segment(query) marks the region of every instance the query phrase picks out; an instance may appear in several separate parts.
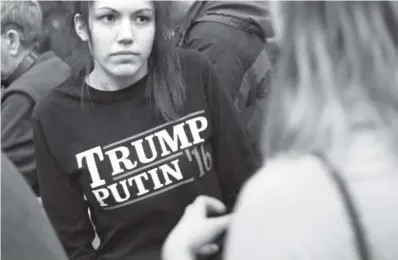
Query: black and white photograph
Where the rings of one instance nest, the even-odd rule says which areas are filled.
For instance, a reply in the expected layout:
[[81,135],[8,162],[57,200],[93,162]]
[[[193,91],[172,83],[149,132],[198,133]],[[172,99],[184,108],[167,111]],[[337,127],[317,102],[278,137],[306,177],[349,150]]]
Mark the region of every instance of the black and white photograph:
[[111,0],[69,1],[1,0],[1,226],[1,259],[6,260],[398,260],[398,1],[190,1]]

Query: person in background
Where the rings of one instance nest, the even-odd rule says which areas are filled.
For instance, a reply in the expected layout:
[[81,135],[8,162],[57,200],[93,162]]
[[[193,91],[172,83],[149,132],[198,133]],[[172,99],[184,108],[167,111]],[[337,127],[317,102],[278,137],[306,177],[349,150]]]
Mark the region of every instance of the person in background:
[[33,145],[33,131],[31,121],[31,117],[36,104],[54,88],[70,76],[70,68],[52,52],[47,52],[40,55],[36,50],[38,40],[41,34],[42,19],[42,12],[37,1],[1,1],[1,78],[7,82],[1,93],[1,141],[2,149],[8,157],[15,165],[33,189],[38,192],[38,184]]
[[398,253],[398,181],[397,166],[398,98],[397,78],[398,64],[398,4],[392,1],[356,2],[301,2],[272,2],[272,6],[281,52],[276,80],[271,90],[266,124],[263,131],[263,145],[267,161],[263,168],[248,181],[240,195],[232,217],[228,219],[208,218],[207,211],[223,211],[223,203],[206,198],[199,199],[187,208],[186,213],[166,240],[163,252],[163,260],[194,260],[199,248],[210,245],[229,223],[224,259],[229,260],[247,259],[256,260],[264,259],[283,260],[311,259],[324,260],[346,259],[357,260],[398,259]]
[[73,2],[69,1],[39,1],[41,7],[43,12],[43,24],[41,42],[40,40],[39,45],[38,52],[42,53],[43,52],[52,51],[60,58],[65,61],[70,57],[74,46],[70,44],[65,36],[65,26],[67,26],[67,20],[70,15],[73,11]]
[[269,87],[272,70],[272,64],[269,56],[268,39],[273,37],[272,25],[268,10],[268,1],[176,1],[172,4],[177,7],[171,12],[176,24],[175,30],[177,45],[184,48],[197,50],[205,55],[212,62],[222,86],[226,89],[238,113],[241,123],[246,129],[254,149],[258,151],[258,147],[263,116],[265,111],[266,97]]
[[[114,1],[99,0],[95,1],[77,1],[70,25],[73,37],[80,39],[81,48],[86,49],[86,56],[77,57],[83,67],[74,67],[70,78],[53,90],[39,105],[34,114],[34,139],[41,195],[44,207],[70,259],[101,259],[108,260],[131,259],[159,259],[162,245],[166,237],[183,213],[185,208],[200,194],[213,197],[225,202],[227,213],[231,210],[242,185],[258,167],[244,131],[240,126],[224,89],[220,87],[212,67],[206,57],[195,51],[175,49],[172,38],[166,36],[168,29],[168,2],[156,1]],[[97,249],[93,249],[92,242],[96,231],[100,241]]]

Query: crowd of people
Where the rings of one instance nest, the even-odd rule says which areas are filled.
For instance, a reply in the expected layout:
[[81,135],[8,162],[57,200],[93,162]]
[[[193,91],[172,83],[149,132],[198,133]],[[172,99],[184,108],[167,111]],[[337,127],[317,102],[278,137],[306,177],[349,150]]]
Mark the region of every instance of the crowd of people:
[[125,0],[65,1],[6,1],[1,1],[1,143],[2,241],[1,254],[4,259],[142,260],[249,259],[323,259],[393,260],[398,258],[398,177],[397,173],[398,93],[397,77],[398,67],[398,3],[391,1],[320,2],[240,1],[165,1]]

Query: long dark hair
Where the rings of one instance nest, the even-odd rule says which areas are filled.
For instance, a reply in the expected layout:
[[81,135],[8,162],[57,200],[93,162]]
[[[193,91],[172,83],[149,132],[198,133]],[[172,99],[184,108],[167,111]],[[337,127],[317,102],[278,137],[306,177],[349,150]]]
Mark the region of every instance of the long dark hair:
[[[158,111],[165,120],[172,120],[179,117],[179,111],[185,100],[185,85],[182,76],[182,70],[177,49],[175,48],[173,40],[170,36],[169,6],[171,2],[165,1],[153,1],[155,12],[155,37],[151,53],[148,62],[148,78],[147,95],[150,100],[154,104]],[[68,25],[73,47],[72,55],[67,59],[67,63],[72,67],[72,75],[81,79],[82,74],[87,74],[93,70],[93,60],[87,44],[80,40],[75,31],[74,22],[74,15],[78,13],[82,16],[87,25],[88,23],[89,9],[94,1],[76,1],[74,11],[69,18]]]

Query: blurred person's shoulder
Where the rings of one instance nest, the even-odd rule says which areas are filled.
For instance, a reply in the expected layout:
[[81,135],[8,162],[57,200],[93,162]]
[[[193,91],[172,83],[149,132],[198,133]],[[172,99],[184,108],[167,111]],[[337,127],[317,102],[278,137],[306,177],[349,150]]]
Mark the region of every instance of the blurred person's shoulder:
[[314,187],[326,182],[328,169],[324,166],[318,158],[312,155],[289,155],[287,156],[282,156],[269,160],[246,184],[243,190],[242,197],[251,197],[266,194],[268,198],[271,196],[283,196],[295,191],[308,192],[310,186],[313,192]]
[[[333,167],[316,155],[284,156],[269,160],[245,185],[236,205],[235,214],[230,233],[230,254],[227,260],[242,259],[265,259],[270,258],[287,259],[292,247],[300,246],[305,254],[311,254],[313,259],[322,258],[321,254],[328,254],[330,259],[355,259],[355,252],[352,236],[354,228],[352,224],[353,218],[346,206],[348,196],[343,194],[333,174],[340,175],[356,210],[360,216],[371,246],[375,249],[375,254],[385,259],[389,259],[398,253],[396,243],[398,236],[398,211],[395,206],[398,202],[398,176],[395,171],[396,167],[390,165],[384,151],[377,149],[373,140],[363,138],[351,148],[356,160],[352,162],[354,158],[350,158],[349,163],[343,166]],[[258,241],[244,242],[255,233]],[[247,249],[243,251],[236,248],[238,244]],[[254,255],[247,255],[251,252],[258,252]],[[258,250],[267,246],[267,250]]]
[[[331,252],[332,259],[339,259],[342,255],[346,260],[355,257],[350,250],[346,250],[350,245],[351,237],[350,228],[340,195],[328,175],[328,170],[317,157],[310,155],[301,155],[299,156],[284,156],[269,160],[266,165],[257,172],[244,186],[236,204],[235,211],[229,234],[229,247],[227,251],[227,260],[244,259],[290,259],[291,255],[297,248],[301,248],[302,252],[313,259],[321,258],[325,252]],[[297,259],[306,259],[299,255]],[[327,243],[322,239],[327,237]]]
[[[270,159],[243,187],[236,206],[236,210],[238,214],[243,216],[243,219],[255,216],[259,219],[268,218],[271,222],[275,221],[283,222],[286,227],[296,224],[309,225],[317,218],[330,219],[334,216],[337,222],[343,223],[346,216],[342,198],[340,192],[331,176],[330,169],[316,156],[309,154],[307,155],[293,155],[281,156],[274,159]],[[295,216],[297,219],[290,219],[290,216]],[[344,224],[342,225],[349,229],[349,227]]]

